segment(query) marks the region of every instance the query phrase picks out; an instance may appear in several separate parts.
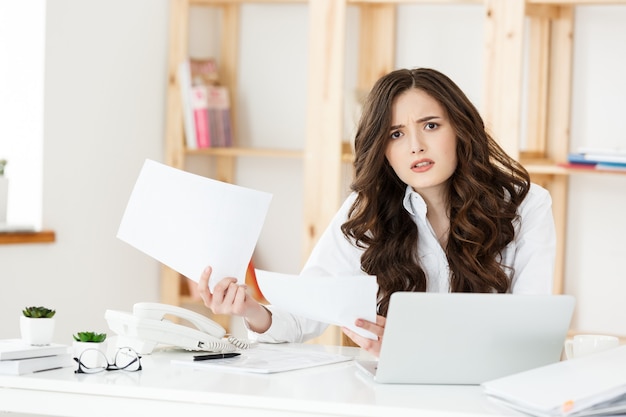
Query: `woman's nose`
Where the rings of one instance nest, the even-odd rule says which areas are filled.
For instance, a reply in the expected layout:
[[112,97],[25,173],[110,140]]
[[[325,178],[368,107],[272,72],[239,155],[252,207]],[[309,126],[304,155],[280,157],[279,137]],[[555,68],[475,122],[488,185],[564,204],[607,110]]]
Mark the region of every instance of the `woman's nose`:
[[424,146],[421,140],[419,139],[418,135],[413,134],[411,135],[410,136],[410,142],[411,152],[412,154],[416,154],[424,151]]

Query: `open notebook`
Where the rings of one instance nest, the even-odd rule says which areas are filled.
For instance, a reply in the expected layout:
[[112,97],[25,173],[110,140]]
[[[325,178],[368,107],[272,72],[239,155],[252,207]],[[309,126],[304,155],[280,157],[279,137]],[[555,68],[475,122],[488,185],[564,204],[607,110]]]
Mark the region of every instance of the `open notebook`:
[[496,378],[559,361],[574,308],[574,297],[566,295],[536,295],[398,292],[392,295],[386,323],[385,334],[378,361],[356,362],[360,369],[371,374],[375,381],[383,383],[466,384],[478,384]]

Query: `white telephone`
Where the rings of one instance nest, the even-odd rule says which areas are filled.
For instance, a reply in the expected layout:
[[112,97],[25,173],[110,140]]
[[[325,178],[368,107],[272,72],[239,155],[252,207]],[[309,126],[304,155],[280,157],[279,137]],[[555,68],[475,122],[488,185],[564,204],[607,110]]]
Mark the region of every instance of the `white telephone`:
[[[194,351],[232,352],[238,349],[248,348],[249,344],[234,338],[223,339],[226,333],[225,329],[208,318],[198,313],[176,306],[158,303],[141,302],[133,305],[133,314],[109,309],[105,313],[105,318],[111,330],[118,335],[118,346],[129,346],[141,354],[150,354],[157,344],[171,345]],[[176,316],[193,324],[196,328],[174,323],[163,318],[167,315]]]

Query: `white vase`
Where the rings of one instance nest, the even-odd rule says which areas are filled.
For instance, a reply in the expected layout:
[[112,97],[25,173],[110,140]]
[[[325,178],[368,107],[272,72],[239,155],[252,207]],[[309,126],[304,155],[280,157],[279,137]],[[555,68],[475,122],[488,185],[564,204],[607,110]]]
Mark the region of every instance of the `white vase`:
[[31,345],[48,345],[52,342],[54,334],[55,322],[55,318],[33,318],[22,316],[20,316],[20,325],[21,337],[24,342]]
[[105,367],[108,365],[107,358],[107,342],[87,342],[73,341],[73,357],[80,358],[82,364],[86,367],[91,368]]
[[4,177],[5,176],[0,176],[0,224],[7,222],[7,218],[8,196],[8,178]]

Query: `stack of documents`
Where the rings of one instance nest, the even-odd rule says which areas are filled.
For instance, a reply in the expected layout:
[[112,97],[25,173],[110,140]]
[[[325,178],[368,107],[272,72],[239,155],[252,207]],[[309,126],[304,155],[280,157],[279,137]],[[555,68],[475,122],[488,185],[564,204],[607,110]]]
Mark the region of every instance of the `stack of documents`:
[[573,417],[613,415],[626,414],[626,345],[617,348],[584,357],[564,361],[483,383],[484,392],[495,401],[503,403],[510,407],[535,416],[568,416]]

